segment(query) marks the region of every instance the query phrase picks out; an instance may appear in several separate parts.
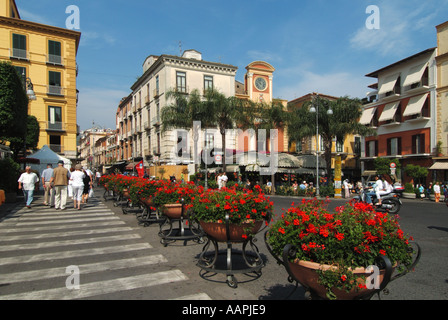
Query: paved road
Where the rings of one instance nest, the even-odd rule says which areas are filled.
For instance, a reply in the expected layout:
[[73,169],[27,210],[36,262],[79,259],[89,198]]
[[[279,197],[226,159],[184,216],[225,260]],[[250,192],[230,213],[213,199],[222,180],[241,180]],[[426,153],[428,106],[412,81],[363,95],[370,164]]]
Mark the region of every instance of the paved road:
[[[239,285],[235,290],[227,285],[225,274],[205,272],[195,265],[204,245],[193,241],[177,241],[166,246],[162,245],[158,235],[159,227],[155,224],[146,227],[139,225],[134,214],[124,215],[120,207],[115,207],[111,201],[102,202],[97,191],[97,197],[88,203],[87,207],[80,211],[69,209],[62,212],[37,204],[42,200],[38,198],[32,210],[20,207],[0,221],[0,300],[13,299],[154,299],[162,300],[175,299],[200,300],[304,300],[303,291],[287,281],[287,273],[270,255],[265,246],[262,235],[258,235],[256,244],[267,264],[258,278],[253,274],[235,274]],[[429,299],[434,300],[448,300],[448,285],[445,267],[448,263],[448,208],[443,204],[405,199],[400,215],[403,230],[412,235],[422,248],[423,254],[416,271],[388,285],[391,294],[380,296],[384,300]],[[292,198],[273,197],[276,214],[291,204]],[[78,270],[71,266],[79,268],[79,279],[80,289],[67,289],[75,284],[73,270]],[[331,200],[330,208],[343,204],[346,200]],[[233,249],[237,252],[240,248],[236,244]]]

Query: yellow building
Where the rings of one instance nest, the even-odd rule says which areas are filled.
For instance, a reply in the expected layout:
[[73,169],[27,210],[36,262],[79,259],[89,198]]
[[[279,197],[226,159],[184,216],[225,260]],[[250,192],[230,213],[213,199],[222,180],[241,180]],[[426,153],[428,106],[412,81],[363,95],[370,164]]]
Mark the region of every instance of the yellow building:
[[30,100],[28,108],[28,114],[35,116],[40,123],[40,131],[38,149],[47,144],[54,151],[70,159],[76,159],[76,149],[77,123],[76,113],[77,105],[77,68],[76,57],[81,35],[80,32],[33,22],[22,20],[14,0],[0,0],[0,60],[11,62],[23,76],[30,79],[34,87],[36,100]]

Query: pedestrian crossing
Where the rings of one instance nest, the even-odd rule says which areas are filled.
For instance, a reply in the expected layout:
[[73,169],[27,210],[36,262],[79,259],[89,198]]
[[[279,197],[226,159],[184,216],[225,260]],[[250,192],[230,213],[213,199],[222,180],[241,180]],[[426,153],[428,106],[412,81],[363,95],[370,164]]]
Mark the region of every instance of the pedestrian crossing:
[[[82,211],[67,208],[63,211],[43,206],[34,205],[32,211],[25,208],[12,213],[0,220],[0,300],[55,300],[78,299],[113,299],[133,292],[143,299],[206,300],[211,299],[207,294],[200,292],[176,296],[163,296],[163,292],[171,286],[171,292],[176,292],[176,285],[189,280],[182,271],[173,267],[162,254],[158,254],[151,245],[143,240],[136,230],[129,226],[96,198],[92,198]],[[79,282],[79,287],[72,285]]]

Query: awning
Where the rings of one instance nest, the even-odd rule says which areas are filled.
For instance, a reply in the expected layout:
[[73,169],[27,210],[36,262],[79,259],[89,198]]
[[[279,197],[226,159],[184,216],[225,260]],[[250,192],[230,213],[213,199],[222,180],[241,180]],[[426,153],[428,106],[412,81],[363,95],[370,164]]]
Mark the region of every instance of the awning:
[[407,86],[420,82],[422,77],[425,70],[428,65],[428,63],[423,63],[423,64],[415,66],[411,68],[408,75],[405,80],[403,84],[404,87]]
[[363,110],[362,115],[359,122],[361,124],[366,125],[370,124],[371,121],[375,113],[376,109],[376,107],[372,107],[374,108],[365,109]]
[[428,169],[433,170],[448,170],[448,162],[436,162]]
[[428,95],[428,93],[427,93],[420,96],[412,97],[409,101],[407,106],[403,114],[403,116],[408,116],[420,113],[423,106],[427,99]]
[[366,170],[362,172],[362,176],[370,176],[378,174],[376,172],[376,170]]
[[380,122],[390,120],[394,118],[396,111],[400,103],[399,101],[397,102],[391,103],[386,105],[383,110],[379,119]]
[[385,81],[380,87],[378,93],[379,94],[383,94],[387,92],[393,91],[393,87],[394,88],[400,74],[398,73],[395,74],[387,77]]

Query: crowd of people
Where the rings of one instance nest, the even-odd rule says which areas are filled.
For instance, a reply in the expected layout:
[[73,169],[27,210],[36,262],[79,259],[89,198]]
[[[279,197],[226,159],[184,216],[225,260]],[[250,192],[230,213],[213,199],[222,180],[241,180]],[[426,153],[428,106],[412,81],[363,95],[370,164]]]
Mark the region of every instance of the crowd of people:
[[[81,210],[81,204],[87,203],[89,198],[93,195],[93,186],[95,178],[98,181],[101,176],[99,172],[94,176],[91,170],[78,164],[73,168],[68,169],[64,167],[64,163],[61,159],[55,169],[52,164],[47,164],[47,168],[41,172],[41,180],[44,192],[44,200],[43,205],[53,207],[57,210],[65,210],[67,205],[67,198],[73,199],[74,209]],[[27,166],[24,173],[18,179],[19,189],[23,191],[26,206],[29,210],[33,201],[35,188],[39,180],[37,174],[31,171],[31,167]]]

